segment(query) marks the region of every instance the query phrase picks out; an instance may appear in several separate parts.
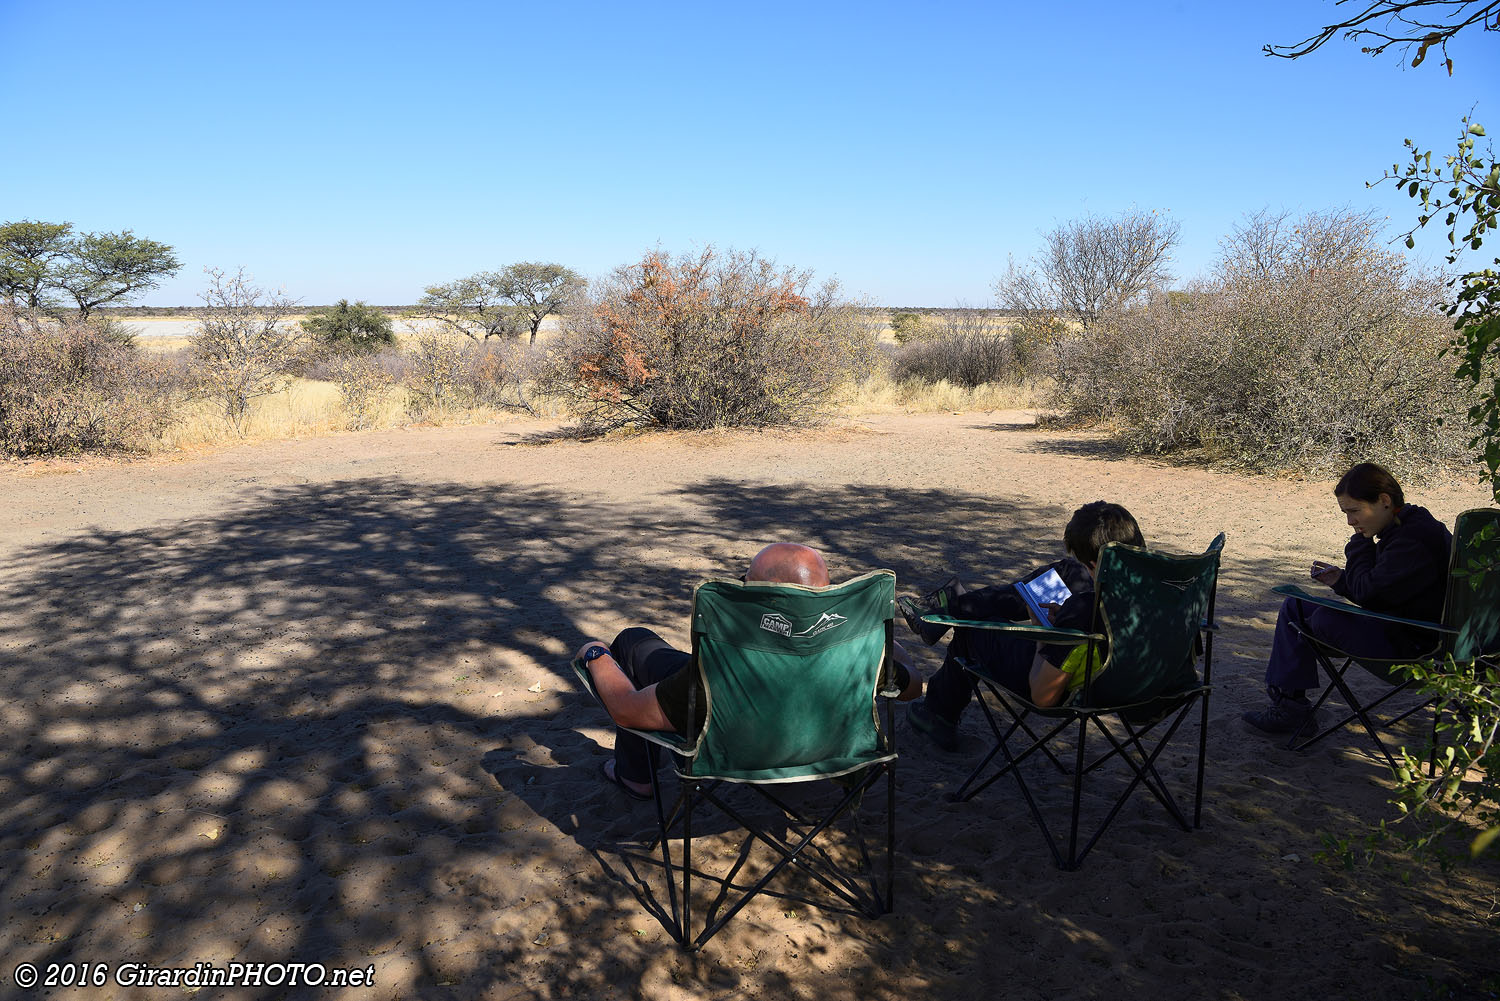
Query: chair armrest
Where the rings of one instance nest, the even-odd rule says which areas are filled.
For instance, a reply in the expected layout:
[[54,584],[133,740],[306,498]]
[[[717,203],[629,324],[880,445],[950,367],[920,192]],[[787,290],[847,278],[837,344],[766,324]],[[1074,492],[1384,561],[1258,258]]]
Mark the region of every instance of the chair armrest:
[[[673,731],[657,731],[641,730],[625,727],[619,728],[679,754],[690,754],[696,752],[696,741],[690,741]],[[603,707],[603,703],[593,682],[591,674],[581,660],[575,659],[569,662],[585,690]]]
[[982,629],[1007,633],[1024,638],[1056,645],[1080,645],[1092,640],[1105,640],[1105,635],[1077,630],[1046,627],[1023,623],[957,619],[946,615],[934,614],[920,617],[923,622],[960,628]]
[[1373,611],[1351,603],[1307,593],[1296,585],[1280,585],[1272,588],[1273,592],[1311,603],[1318,606],[1360,616],[1413,627],[1437,633],[1456,634],[1459,630],[1436,623],[1399,617]]

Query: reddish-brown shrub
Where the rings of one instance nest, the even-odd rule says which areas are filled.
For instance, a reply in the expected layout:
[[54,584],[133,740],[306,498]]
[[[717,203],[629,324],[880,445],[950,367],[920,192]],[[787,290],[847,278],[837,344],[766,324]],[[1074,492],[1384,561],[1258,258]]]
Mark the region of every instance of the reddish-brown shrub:
[[23,314],[7,306],[0,306],[0,452],[15,456],[37,456],[99,451],[140,450],[149,447],[172,422],[174,402],[180,394],[179,382],[170,365],[145,355],[102,327],[83,323],[60,323]]
[[810,292],[811,273],[782,269],[753,253],[708,250],[674,260],[662,252],[648,252],[639,263],[616,269],[568,319],[562,354],[563,388],[586,428],[603,429],[628,425],[689,429],[798,424],[820,417],[836,388],[867,370],[874,356],[874,330],[853,309],[838,300],[836,282]]

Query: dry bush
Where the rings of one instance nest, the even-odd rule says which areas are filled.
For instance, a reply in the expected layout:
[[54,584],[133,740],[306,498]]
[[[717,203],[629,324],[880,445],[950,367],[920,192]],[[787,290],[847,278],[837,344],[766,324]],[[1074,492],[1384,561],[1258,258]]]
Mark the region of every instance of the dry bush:
[[172,421],[174,405],[181,395],[181,385],[170,366],[121,342],[113,332],[90,323],[58,323],[22,314],[8,306],[0,305],[0,451],[12,456],[35,456],[96,451],[143,450],[155,444]]
[[1017,362],[1010,335],[1002,318],[989,312],[961,307],[941,313],[935,332],[926,338],[906,341],[894,356],[893,373],[897,381],[934,383],[943,382],[970,389],[986,384],[1019,382],[1025,374]]
[[1450,327],[1432,306],[1441,298],[1442,277],[1415,269],[1403,255],[1388,250],[1371,215],[1349,212],[1311,214],[1299,220],[1263,213],[1252,217],[1227,240],[1213,279],[1117,314],[1074,343],[1068,363],[1075,376],[1062,386],[1071,417],[1112,423],[1128,446],[1145,453],[1200,448],[1216,459],[1254,468],[1327,472],[1365,458],[1409,470],[1461,461],[1469,431],[1462,415],[1467,403],[1442,354]]
[[336,355],[326,363],[329,375],[339,390],[342,410],[346,416],[346,425],[351,431],[373,427],[386,409],[386,404],[395,381],[387,367],[376,354],[345,352]]
[[216,404],[223,417],[242,435],[253,399],[281,391],[304,365],[306,341],[302,329],[290,321],[297,303],[279,292],[270,292],[252,285],[242,268],[232,276],[220,269],[204,269],[209,276],[209,286],[201,295],[205,305],[197,313],[199,328],[190,340],[196,377],[202,394]]
[[442,328],[424,328],[413,336],[400,379],[408,391],[407,411],[414,419],[433,420],[458,411],[476,407],[536,413],[538,400],[548,383],[548,354],[523,342],[479,343]]
[[587,431],[628,426],[683,429],[784,426],[814,421],[826,414],[839,387],[872,370],[876,336],[870,320],[838,298],[838,287],[832,281],[810,292],[811,273],[780,268],[753,253],[708,250],[675,260],[660,252],[649,252],[639,263],[619,268],[577,304],[565,321],[557,386]]
[[469,364],[466,342],[457,334],[435,328],[425,328],[418,331],[411,341],[407,354],[410,367],[403,382],[408,394],[407,411],[415,419],[431,419],[468,405],[470,401],[467,391]]

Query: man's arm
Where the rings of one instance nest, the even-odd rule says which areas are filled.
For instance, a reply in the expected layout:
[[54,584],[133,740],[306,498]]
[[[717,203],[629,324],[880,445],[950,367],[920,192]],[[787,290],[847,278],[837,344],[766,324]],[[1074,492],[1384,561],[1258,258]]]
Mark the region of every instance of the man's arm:
[[1048,707],[1061,704],[1066,698],[1070,675],[1051,664],[1039,651],[1035,656],[1029,677],[1029,683],[1032,703],[1040,707]]
[[[606,709],[616,724],[627,728],[645,730],[673,730],[672,725],[663,712],[657,699],[655,683],[638,690],[608,652],[588,663],[587,667],[593,680],[595,688]],[[581,659],[584,652],[594,645],[609,647],[596,639],[584,643],[575,655],[575,659]]]
[[898,642],[893,642],[893,660],[903,668],[907,674],[906,684],[897,697],[899,701],[911,701],[917,698],[922,694],[923,682],[908,651]]

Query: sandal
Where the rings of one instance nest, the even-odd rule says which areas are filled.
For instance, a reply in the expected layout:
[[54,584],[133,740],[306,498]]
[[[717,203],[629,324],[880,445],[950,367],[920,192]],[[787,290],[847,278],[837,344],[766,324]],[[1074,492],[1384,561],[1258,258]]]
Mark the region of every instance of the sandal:
[[639,801],[652,800],[652,794],[639,792],[629,786],[616,774],[609,767],[612,758],[606,758],[600,765],[599,772],[606,781],[616,786],[632,799]]

